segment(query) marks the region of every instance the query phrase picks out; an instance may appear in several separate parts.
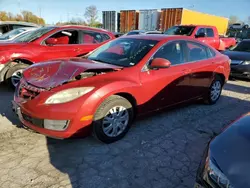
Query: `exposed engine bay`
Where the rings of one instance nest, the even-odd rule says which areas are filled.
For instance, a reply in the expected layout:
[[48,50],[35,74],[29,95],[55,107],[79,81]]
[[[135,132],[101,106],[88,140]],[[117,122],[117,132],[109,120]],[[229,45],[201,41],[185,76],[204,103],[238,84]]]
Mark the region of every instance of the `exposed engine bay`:
[[70,81],[70,82],[75,80],[79,80],[87,78],[94,76],[100,75],[102,74],[106,74],[108,72],[113,72],[116,70],[110,69],[105,69],[103,70],[88,70],[87,72],[83,72],[76,76],[71,80]]

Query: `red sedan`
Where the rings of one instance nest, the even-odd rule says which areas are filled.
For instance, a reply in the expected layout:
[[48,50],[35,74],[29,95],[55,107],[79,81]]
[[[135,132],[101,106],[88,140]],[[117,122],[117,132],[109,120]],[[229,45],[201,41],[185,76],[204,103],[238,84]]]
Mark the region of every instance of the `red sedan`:
[[71,57],[75,57],[84,55],[98,47],[108,41],[115,38],[112,33],[102,29],[97,29],[88,27],[80,26],[63,26],[59,27],[55,26],[49,26],[47,27],[42,27],[23,36],[18,38],[11,43],[1,43],[0,46],[1,55],[0,58],[0,82],[4,81],[8,81],[10,85],[15,87],[18,83],[22,75],[23,70],[30,65],[39,62],[46,61],[57,58]]
[[127,36],[108,42],[83,58],[61,59],[33,65],[24,71],[24,76],[16,90],[13,103],[13,108],[24,125],[36,131],[51,137],[62,138],[68,138],[80,132],[87,127],[91,127],[94,135],[100,140],[106,143],[110,143],[121,139],[128,131],[135,116],[144,114],[191,100],[203,99],[206,103],[213,104],[219,99],[223,86],[228,79],[230,70],[230,59],[207,45],[196,40],[183,36],[143,35]]

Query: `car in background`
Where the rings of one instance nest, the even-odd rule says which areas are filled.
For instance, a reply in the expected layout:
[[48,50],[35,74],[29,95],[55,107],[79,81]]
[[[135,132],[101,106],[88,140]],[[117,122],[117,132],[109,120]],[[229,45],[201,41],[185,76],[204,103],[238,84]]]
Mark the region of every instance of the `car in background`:
[[138,30],[135,30],[131,31],[124,35],[124,36],[129,35],[136,35],[151,34],[163,34],[163,32],[159,31],[150,31]]
[[78,134],[87,128],[91,128],[95,137],[107,144],[121,139],[128,132],[135,115],[145,115],[151,112],[189,101],[202,100],[209,104],[215,104],[220,97],[223,86],[228,79],[230,71],[229,58],[202,42],[183,36],[149,35],[130,35],[115,39],[103,45],[87,55],[83,58],[66,58],[35,64],[26,69],[21,80],[16,89],[13,104],[13,110],[17,113],[20,120],[24,125],[40,133],[57,138],[67,138]]
[[24,27],[22,28],[18,28],[10,31],[0,36],[0,43],[5,42],[10,42],[14,40],[20,36],[24,35],[24,34],[32,31],[38,28],[34,27]]
[[145,32],[145,34],[163,34],[163,32],[159,31],[149,31]]
[[164,34],[169,35],[183,35],[188,36],[192,38],[195,38],[211,46],[220,51],[227,49],[236,45],[236,39],[234,38],[224,37],[222,38],[219,36],[217,28],[213,26],[199,25],[177,25],[179,26],[174,26],[165,31]]
[[145,31],[143,30],[133,30],[125,34],[125,36],[130,35],[138,35],[145,34]]
[[227,55],[231,60],[231,71],[230,75],[233,77],[246,78],[250,79],[250,39],[245,39],[247,40],[244,40],[239,43],[233,48],[223,52],[223,54]]
[[228,30],[226,34],[228,37],[232,37],[236,38],[237,42],[239,42],[245,39],[250,39],[250,28],[232,28],[228,29]]
[[245,188],[250,187],[250,180],[249,176],[250,170],[250,154],[249,150],[250,146],[250,112],[237,120],[230,125],[220,134],[213,139],[209,144],[205,151],[204,156],[200,164],[199,168],[197,172],[195,188]]
[[71,57],[75,57],[84,55],[88,53],[106,42],[115,38],[112,33],[102,29],[97,29],[88,27],[80,26],[49,26],[45,27],[42,27],[20,37],[19,37],[11,43],[0,43],[0,50],[1,54],[0,61],[0,82],[4,81],[8,82],[9,86],[15,87],[18,83],[22,75],[23,70],[27,67],[35,63],[52,59],[58,58]]
[[113,34],[115,37],[116,38],[123,36],[125,34],[118,32],[113,32]]
[[9,21],[0,21],[0,37],[3,34],[8,32],[14,29],[26,27],[40,27],[36,24],[27,22]]

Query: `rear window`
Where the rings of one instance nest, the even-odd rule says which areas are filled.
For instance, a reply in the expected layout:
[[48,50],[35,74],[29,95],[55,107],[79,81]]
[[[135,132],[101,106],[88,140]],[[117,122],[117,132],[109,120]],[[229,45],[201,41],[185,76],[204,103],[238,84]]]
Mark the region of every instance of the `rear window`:
[[164,34],[169,35],[183,35],[190,36],[194,30],[196,28],[193,26],[175,26],[170,28],[165,32],[164,33]]
[[206,28],[206,31],[207,37],[214,37],[214,32],[212,28]]

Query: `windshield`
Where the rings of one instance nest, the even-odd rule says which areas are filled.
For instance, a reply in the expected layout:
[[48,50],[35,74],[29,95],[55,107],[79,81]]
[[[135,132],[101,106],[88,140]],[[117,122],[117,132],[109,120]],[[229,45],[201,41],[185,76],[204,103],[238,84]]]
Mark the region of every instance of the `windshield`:
[[6,40],[10,39],[15,36],[25,31],[25,29],[15,29],[13,30],[8,32],[2,35],[1,34],[0,40]]
[[250,41],[243,41],[239,43],[237,44],[239,45],[237,45],[233,48],[230,50],[235,51],[246,52],[250,52]]
[[138,39],[124,38],[119,38],[121,39],[114,40],[102,46],[88,56],[88,59],[96,61],[99,61],[104,63],[116,65],[124,67],[130,67],[136,65],[158,42],[159,41],[151,40]]
[[183,35],[190,36],[195,28],[194,26],[174,26],[170,28],[163,34],[170,35]]
[[15,38],[15,42],[31,42],[39,38],[50,31],[54,29],[56,27],[43,27],[41,28],[40,28],[30,32],[29,33],[17,38],[16,40]]

